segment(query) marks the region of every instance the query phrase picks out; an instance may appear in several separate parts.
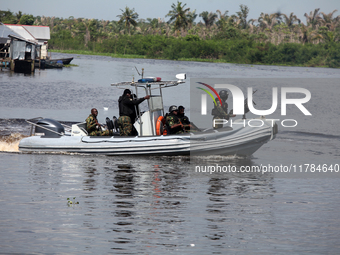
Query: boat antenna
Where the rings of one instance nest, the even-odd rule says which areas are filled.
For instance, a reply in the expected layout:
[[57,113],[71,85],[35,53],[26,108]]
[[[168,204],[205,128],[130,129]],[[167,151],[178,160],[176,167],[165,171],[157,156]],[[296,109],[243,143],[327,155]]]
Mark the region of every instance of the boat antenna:
[[144,68],[142,68],[142,74],[140,74],[136,66],[135,67],[135,68],[137,72],[141,77],[142,75],[142,79],[143,79],[144,73]]
[[141,76],[141,75],[138,70],[136,66],[135,67],[135,68],[138,74]]

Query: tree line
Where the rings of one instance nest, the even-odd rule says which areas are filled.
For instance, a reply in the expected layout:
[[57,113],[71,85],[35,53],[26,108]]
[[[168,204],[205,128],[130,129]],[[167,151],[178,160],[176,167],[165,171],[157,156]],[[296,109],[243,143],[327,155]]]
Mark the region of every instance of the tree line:
[[105,53],[142,55],[151,58],[176,59],[194,59],[237,63],[274,64],[340,67],[340,15],[336,16],[337,10],[327,13],[321,12],[319,8],[305,14],[306,22],[301,21],[294,13],[286,14],[280,12],[269,14],[263,13],[256,19],[248,19],[249,8],[245,5],[240,5],[240,10],[230,16],[228,11],[204,12],[199,14],[181,2],[171,4],[171,9],[164,19],[148,18],[143,20],[134,9],[127,7],[117,16],[117,20],[101,20],[70,17],[66,19],[41,16],[35,17],[20,12],[16,14],[6,11],[0,11],[0,21],[4,23],[14,23],[50,26],[51,32],[50,48],[62,50],[86,50]]

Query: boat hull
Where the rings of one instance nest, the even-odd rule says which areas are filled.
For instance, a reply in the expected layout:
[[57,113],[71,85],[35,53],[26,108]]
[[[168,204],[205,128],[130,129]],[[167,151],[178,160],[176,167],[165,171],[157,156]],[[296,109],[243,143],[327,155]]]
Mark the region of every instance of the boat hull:
[[[64,66],[62,65],[68,65],[73,59],[73,57],[69,58],[65,58],[55,59],[49,59],[45,60],[45,59],[40,60],[40,68],[44,69],[45,68],[60,68]],[[39,68],[39,60],[36,59],[35,62],[35,67]],[[52,63],[58,63],[56,62],[62,62],[61,65],[56,66],[55,64]],[[54,65],[51,65],[51,63],[53,64]]]
[[264,144],[275,137],[273,130],[270,126],[266,125],[264,127],[258,128],[238,128],[236,129],[226,128],[219,130],[213,130],[183,135],[159,136],[135,137],[122,137],[118,136],[114,137],[65,136],[58,138],[45,138],[42,136],[31,136],[20,141],[19,149],[21,151],[69,152],[111,155],[190,155],[194,156],[209,155],[231,155],[250,156]]
[[111,155],[188,155],[190,152],[190,136],[181,136],[171,137],[171,139],[166,139],[169,137],[128,137],[124,138],[120,137],[95,137],[65,136],[58,138],[44,138],[37,136],[33,136],[24,139],[20,142],[19,147],[20,151],[47,151],[54,152],[56,151],[65,152],[89,153]]

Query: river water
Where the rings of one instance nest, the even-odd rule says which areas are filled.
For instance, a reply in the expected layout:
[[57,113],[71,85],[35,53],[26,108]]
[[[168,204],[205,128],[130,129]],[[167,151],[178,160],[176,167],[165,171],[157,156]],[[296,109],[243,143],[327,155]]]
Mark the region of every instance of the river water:
[[[74,55],[73,64],[79,65],[59,70],[36,70],[34,75],[16,74],[5,70],[0,73],[0,133],[1,137],[0,146],[0,254],[173,254],[338,254],[340,250],[338,238],[340,233],[340,172],[326,172],[308,169],[307,173],[280,175],[273,173],[208,173],[195,171],[197,162],[187,157],[110,157],[106,156],[54,153],[21,153],[17,151],[18,141],[30,131],[24,119],[42,116],[65,122],[82,122],[89,114],[91,108],[96,107],[99,111],[98,120],[104,123],[106,117],[118,116],[117,101],[122,91],[109,85],[114,82],[125,81],[139,78],[134,67],[144,68],[146,76],[158,76],[165,80],[173,80],[176,73],[187,73],[187,83],[175,89],[169,89],[164,99],[165,109],[173,104],[186,106],[186,111],[190,116],[190,78],[309,79],[317,81],[308,87],[312,95],[308,108],[313,114],[313,118],[300,117],[298,127],[291,129],[280,127],[276,139],[266,144],[250,158],[227,157],[203,159],[204,163],[227,165],[236,167],[266,165],[300,166],[306,164],[327,165],[327,170],[340,164],[340,136],[338,115],[340,91],[338,87],[340,75],[340,69],[239,65],[135,59],[115,59],[108,57]],[[70,56],[66,54],[54,54],[54,58]]]

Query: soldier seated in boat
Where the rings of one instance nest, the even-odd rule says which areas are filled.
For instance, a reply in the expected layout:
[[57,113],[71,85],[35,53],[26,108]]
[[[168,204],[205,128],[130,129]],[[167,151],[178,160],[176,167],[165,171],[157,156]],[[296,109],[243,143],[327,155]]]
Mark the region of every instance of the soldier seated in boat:
[[[219,93],[222,103],[222,106],[219,99],[217,98],[215,99],[216,103],[216,104],[212,110],[213,120],[218,119],[224,119],[229,120],[230,117],[234,117],[237,115],[228,114],[228,104],[226,101],[228,98],[229,93],[225,90],[221,90]],[[223,126],[223,124],[214,124],[216,125],[212,127],[215,129],[222,128]],[[212,122],[215,123],[215,121]]]
[[91,108],[91,113],[86,120],[86,129],[88,133],[89,136],[108,136],[113,134],[108,130],[102,131],[101,126],[98,122],[97,117],[98,113],[97,109],[93,108],[92,110]]
[[178,112],[177,116],[180,120],[184,127],[185,131],[195,131],[199,130],[199,128],[191,122],[190,122],[188,117],[186,116],[184,112],[185,109],[182,105],[178,107]]
[[173,105],[169,107],[169,114],[167,114],[166,119],[166,124],[168,132],[168,134],[179,134],[184,133],[184,126],[181,122],[177,115],[178,115],[178,110],[177,106]]
[[127,89],[125,89],[123,95],[119,98],[118,103],[119,101],[119,112],[120,116],[118,120],[119,129],[120,133],[120,136],[125,136],[138,135],[138,134],[133,125],[135,121],[137,114],[137,106],[145,100],[150,98],[150,96],[148,95],[142,98],[139,98],[133,99],[132,95],[131,90]]

